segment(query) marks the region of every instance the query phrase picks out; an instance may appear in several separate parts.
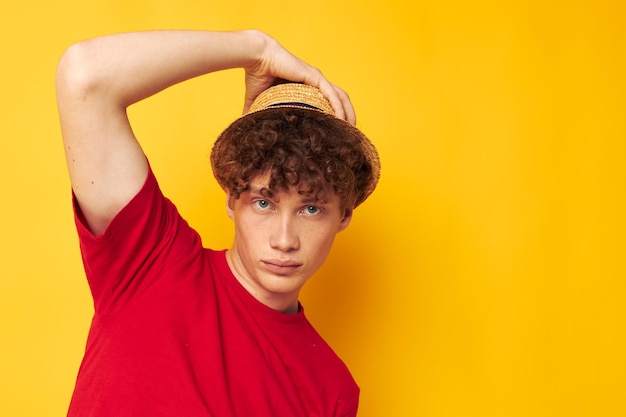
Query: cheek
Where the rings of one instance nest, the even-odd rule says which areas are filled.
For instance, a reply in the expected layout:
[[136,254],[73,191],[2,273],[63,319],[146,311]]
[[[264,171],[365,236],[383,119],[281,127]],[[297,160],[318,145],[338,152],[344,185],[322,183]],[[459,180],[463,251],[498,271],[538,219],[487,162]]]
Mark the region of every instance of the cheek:
[[235,230],[236,232],[236,237],[241,241],[246,242],[246,243],[250,241],[254,234],[255,228],[250,226],[247,222],[241,219],[238,219],[235,224],[236,224]]
[[314,254],[324,259],[326,258],[333,244],[336,234],[333,229],[333,231],[321,231],[318,229],[316,233],[312,234],[309,241],[311,244],[310,250],[314,252]]
[[236,240],[241,244],[242,244],[249,248],[252,247],[262,245],[265,239],[266,241],[268,225],[257,217],[245,215],[236,216],[235,223]]

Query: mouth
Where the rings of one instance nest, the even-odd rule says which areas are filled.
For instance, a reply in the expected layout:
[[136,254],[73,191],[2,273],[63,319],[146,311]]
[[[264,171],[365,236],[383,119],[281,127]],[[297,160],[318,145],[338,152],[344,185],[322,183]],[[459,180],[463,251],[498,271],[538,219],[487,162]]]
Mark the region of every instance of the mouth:
[[265,267],[269,271],[277,275],[288,275],[292,273],[302,266],[302,264],[294,261],[289,261],[274,259],[261,260],[261,262]]

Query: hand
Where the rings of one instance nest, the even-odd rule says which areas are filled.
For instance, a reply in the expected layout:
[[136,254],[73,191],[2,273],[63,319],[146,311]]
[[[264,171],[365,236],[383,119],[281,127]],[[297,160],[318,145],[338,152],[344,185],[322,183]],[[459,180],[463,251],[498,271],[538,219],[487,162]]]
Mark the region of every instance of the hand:
[[269,36],[259,32],[264,41],[264,45],[262,55],[256,64],[246,69],[246,93],[244,105],[244,113],[246,113],[253,101],[259,94],[279,81],[284,80],[294,82],[301,82],[319,88],[322,93],[329,101],[337,117],[346,120],[352,124],[356,124],[356,116],[351,102],[347,93],[326,79],[320,70],[299,59],[286,50],[275,40]]

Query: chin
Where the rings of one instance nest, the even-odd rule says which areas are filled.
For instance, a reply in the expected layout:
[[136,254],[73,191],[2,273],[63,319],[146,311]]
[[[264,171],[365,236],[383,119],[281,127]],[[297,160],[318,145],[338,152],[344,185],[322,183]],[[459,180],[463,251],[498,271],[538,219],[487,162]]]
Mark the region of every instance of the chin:
[[268,291],[277,294],[288,294],[298,292],[307,281],[305,278],[298,276],[280,275],[267,274],[258,282]]

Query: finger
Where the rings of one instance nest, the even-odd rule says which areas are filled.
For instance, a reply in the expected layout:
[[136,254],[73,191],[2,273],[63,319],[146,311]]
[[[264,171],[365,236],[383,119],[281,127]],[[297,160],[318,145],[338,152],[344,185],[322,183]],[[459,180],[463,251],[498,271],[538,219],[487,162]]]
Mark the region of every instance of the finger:
[[346,111],[344,105],[344,100],[340,95],[340,94],[335,86],[324,78],[319,83],[317,86],[320,90],[324,96],[329,102],[334,112],[336,117],[346,120]]
[[244,102],[243,114],[247,114],[251,105],[258,95],[266,89],[272,85],[273,81],[271,78],[260,78],[246,72],[245,80],[246,88]]
[[356,114],[353,106],[349,96],[346,92],[339,87],[335,85],[333,85],[342,104],[344,110],[345,116],[345,120],[351,124],[356,126]]

